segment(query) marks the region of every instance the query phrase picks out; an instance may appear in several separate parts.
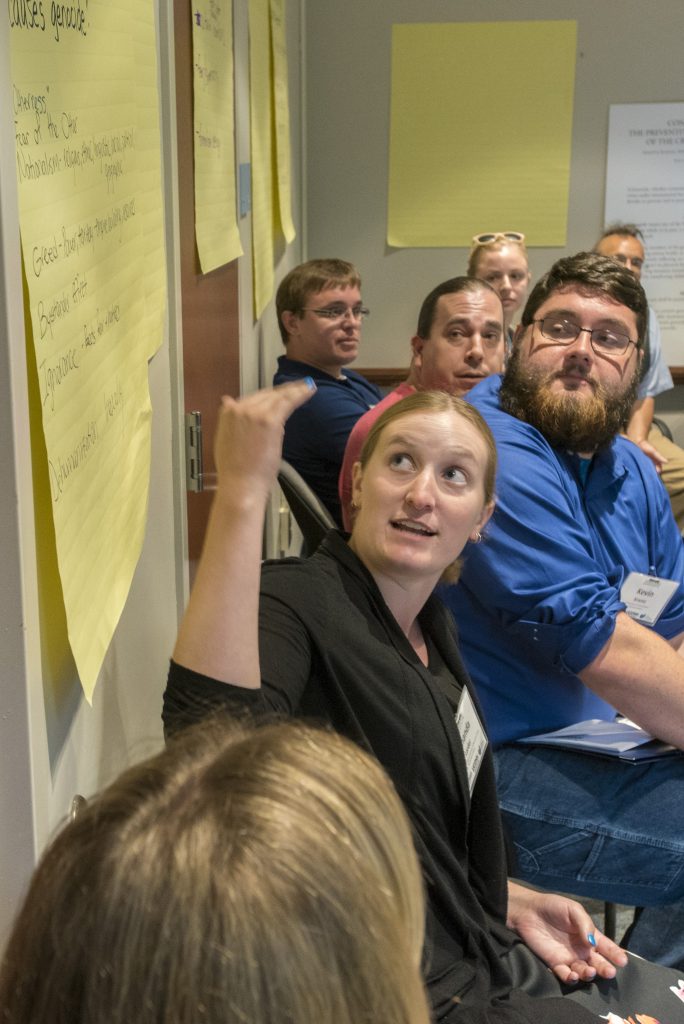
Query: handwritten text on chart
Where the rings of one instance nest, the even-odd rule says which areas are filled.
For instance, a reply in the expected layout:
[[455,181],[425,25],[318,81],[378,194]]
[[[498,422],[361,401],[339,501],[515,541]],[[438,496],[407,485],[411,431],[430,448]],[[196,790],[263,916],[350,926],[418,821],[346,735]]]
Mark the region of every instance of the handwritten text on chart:
[[199,30],[209,32],[218,42],[225,43],[226,39],[226,34],[224,22],[224,14],[222,5],[214,0],[209,0],[203,13],[198,10],[194,12],[195,31]]
[[[62,385],[81,368],[81,350],[86,351],[93,348],[106,337],[107,333],[121,321],[121,308],[119,302],[114,302],[103,311],[98,307],[94,316],[82,325],[80,345],[70,343],[60,350],[45,356],[39,363],[39,381],[43,404],[52,414],[56,410]],[[50,307],[51,314],[56,316],[56,310],[63,308],[56,302],[54,307]],[[47,329],[51,329],[51,325],[44,311],[43,315],[47,321]],[[63,296],[63,301],[68,301],[68,296]]]
[[134,196],[128,201],[111,208],[100,216],[96,216],[75,226],[61,226],[62,231],[32,248],[31,270],[37,279],[52,266],[79,254],[83,248],[93,248],[97,242],[107,237],[118,230],[118,237],[121,242],[124,224],[136,215],[136,200]]
[[92,168],[105,178],[109,191],[115,191],[116,181],[126,173],[126,154],[135,146],[135,130],[128,126],[95,135],[81,133],[78,115],[72,111],[55,111],[50,109],[49,86],[41,93],[20,90],[13,86],[13,103],[18,176],[19,181],[37,181],[70,170],[76,183],[78,172]]
[[106,437],[109,430],[118,422],[122,431],[126,428],[123,417],[125,404],[125,393],[121,381],[116,377],[112,387],[102,393],[102,408],[101,415],[87,420],[77,439],[64,449],[53,452],[48,461],[51,494],[53,502],[59,502],[69,485],[87,463]]
[[88,0],[78,0],[74,3],[61,3],[53,0],[48,4],[47,0],[8,0],[10,27],[45,32],[48,26],[46,13],[49,9],[49,23],[56,41],[59,42],[62,34],[66,31],[76,33],[83,37],[87,37],[88,19],[87,21]]

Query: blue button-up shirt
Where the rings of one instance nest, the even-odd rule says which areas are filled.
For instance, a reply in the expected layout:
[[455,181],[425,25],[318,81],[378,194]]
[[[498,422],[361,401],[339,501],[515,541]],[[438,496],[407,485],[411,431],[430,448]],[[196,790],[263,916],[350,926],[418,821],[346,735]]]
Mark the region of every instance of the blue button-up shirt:
[[595,454],[583,485],[578,456],[552,448],[537,429],[502,411],[498,399],[501,378],[494,375],[472,390],[467,399],[481,411],[495,435],[498,451],[497,506],[481,544],[468,546],[460,582],[442,593],[456,618],[464,656],[484,707],[491,738],[495,744],[590,718],[611,718],[615,710],[581,683],[578,674],[598,656],[615,629],[615,617],[625,606],[620,600],[620,587],[629,572],[638,571],[680,581],[680,586],[654,628],[666,639],[684,631],[684,548],[672,515],[668,496],[649,459],[633,443],[619,437],[605,450]]

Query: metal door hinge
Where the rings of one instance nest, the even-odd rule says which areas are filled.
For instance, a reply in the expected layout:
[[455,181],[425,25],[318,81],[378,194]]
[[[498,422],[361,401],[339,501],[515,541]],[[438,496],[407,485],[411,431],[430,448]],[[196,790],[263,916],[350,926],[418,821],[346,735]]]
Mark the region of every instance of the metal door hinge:
[[186,480],[187,490],[200,493],[204,488],[203,457],[202,450],[202,415],[199,411],[185,413]]

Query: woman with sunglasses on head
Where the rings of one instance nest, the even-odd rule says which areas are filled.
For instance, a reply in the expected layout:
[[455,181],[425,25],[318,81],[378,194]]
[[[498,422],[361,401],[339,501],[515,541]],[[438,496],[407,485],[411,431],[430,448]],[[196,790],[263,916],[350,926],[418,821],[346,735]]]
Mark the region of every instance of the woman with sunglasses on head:
[[531,277],[528,264],[524,233],[510,231],[508,232],[487,232],[478,234],[473,237],[467,268],[467,275],[485,280],[498,292],[502,302],[504,313],[504,326],[510,342],[513,334],[513,324],[516,314],[523,304]]
[[[477,543],[492,511],[496,456],[489,428],[469,404],[443,393],[419,392],[388,408],[369,433],[353,478],[354,523],[350,537],[333,530],[311,558],[268,563],[259,571],[264,510],[278,469],[284,419],[307,398],[305,382],[239,400],[224,399],[216,440],[218,485],[196,581],[175,648],[164,701],[164,721],[169,732],[216,706],[313,718],[325,722],[374,754],[389,774],[409,814],[426,883],[427,913],[423,968],[436,1021],[470,1024],[584,1024],[601,1012],[631,975],[633,961],[595,928],[584,908],[572,900],[508,883],[492,758],[477,701],[460,658],[452,623],[433,591],[439,579],[455,574],[454,560],[468,543]],[[578,1000],[590,1003],[592,1018]]]

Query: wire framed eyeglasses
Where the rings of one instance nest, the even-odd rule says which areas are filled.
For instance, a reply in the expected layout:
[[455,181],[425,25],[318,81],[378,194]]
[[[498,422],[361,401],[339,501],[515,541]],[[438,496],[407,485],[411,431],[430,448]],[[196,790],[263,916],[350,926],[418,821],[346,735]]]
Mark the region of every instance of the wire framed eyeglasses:
[[335,304],[321,308],[312,308],[306,307],[302,308],[301,312],[311,312],[320,318],[330,321],[343,320],[348,316],[355,321],[361,321],[370,314],[370,310],[365,306],[361,305],[357,305],[350,307],[343,304]]
[[560,345],[570,345],[583,333],[589,333],[592,348],[597,355],[623,355],[631,344],[638,348],[638,342],[633,340],[627,335],[611,328],[601,327],[592,329],[580,326],[573,322],[560,317],[550,316],[544,318],[532,320],[532,324],[539,324],[542,336],[548,340]]

